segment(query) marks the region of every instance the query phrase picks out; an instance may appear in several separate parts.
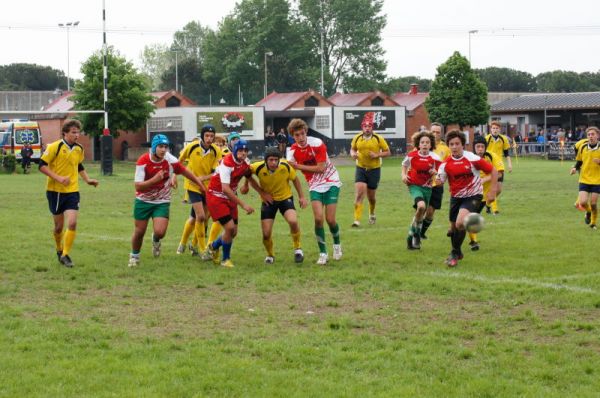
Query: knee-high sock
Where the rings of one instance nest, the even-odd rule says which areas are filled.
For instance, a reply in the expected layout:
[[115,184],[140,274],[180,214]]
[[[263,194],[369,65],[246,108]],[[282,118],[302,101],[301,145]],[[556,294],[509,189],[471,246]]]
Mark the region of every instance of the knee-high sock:
[[222,243],[223,251],[223,255],[222,257],[223,261],[230,259],[231,255],[231,250],[233,242],[234,241],[232,241],[228,243],[224,242]]
[[197,246],[200,251],[202,251],[206,250],[205,224],[204,222],[199,222],[196,220],[194,228],[195,235],[197,242]]
[[363,203],[357,204],[355,202],[354,207],[354,220],[356,221],[360,221],[362,216],[363,207]]
[[218,237],[217,239],[210,243],[211,246],[213,250],[219,250],[219,248],[223,245],[223,241],[222,241],[221,237]]
[[63,231],[59,232],[60,233],[53,232],[53,236],[55,241],[56,251],[58,252],[62,252],[63,248]]
[[464,230],[460,230],[456,229],[453,233],[451,238],[453,251],[456,253],[460,253],[461,251],[461,247],[466,235],[466,231]]
[[274,246],[272,238],[267,238],[269,239],[263,239],[263,244],[266,250],[268,256],[274,257]]
[[594,225],[597,225],[597,221],[598,213],[597,205],[593,205],[595,206],[591,206],[591,219],[590,223]]
[[301,233],[299,232],[295,233],[291,233],[291,235],[293,243],[293,248],[296,249],[300,249],[301,247]]
[[315,233],[320,253],[327,253],[325,237],[325,231],[323,227],[315,227]]
[[369,203],[369,214],[371,215],[375,213],[375,203]]
[[62,253],[63,257],[69,254],[74,242],[76,234],[76,231],[74,230],[67,229],[64,235],[64,245]]
[[478,234],[469,232],[468,234],[470,239],[470,241],[477,242],[477,235]]
[[497,212],[498,210],[498,199],[496,196],[496,200],[495,200],[488,205],[491,207],[492,212]]
[[213,242],[218,239],[220,232],[221,234],[222,227],[218,221],[213,220],[210,231],[209,236],[208,242]]
[[333,238],[334,244],[340,244],[340,237],[339,228],[339,224],[336,223],[334,227],[329,226],[329,228]]
[[180,242],[180,245],[186,245],[189,239],[189,237],[194,229],[194,220],[188,219],[185,224]]
[[425,234],[425,233],[430,226],[433,221],[434,220],[430,219],[424,218],[423,220],[423,224],[421,230],[421,234]]

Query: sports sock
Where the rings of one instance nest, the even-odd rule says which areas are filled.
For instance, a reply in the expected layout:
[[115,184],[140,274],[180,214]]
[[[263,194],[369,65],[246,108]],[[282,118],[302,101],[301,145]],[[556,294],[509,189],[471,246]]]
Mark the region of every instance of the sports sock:
[[63,231],[62,231],[58,233],[54,232],[53,233],[54,238],[57,252],[61,252],[63,249]]
[[132,250],[131,253],[132,256],[139,257],[140,255],[140,250]]
[[477,234],[475,233],[468,232],[470,233],[468,233],[470,241],[475,242],[477,242]]
[[194,220],[188,219],[185,224],[180,242],[180,245],[186,245],[189,239],[190,234],[191,234],[194,229]]
[[233,242],[233,241],[228,243],[224,242],[222,243],[223,251],[223,258],[222,256],[223,261],[226,261],[228,259],[230,259],[231,254],[231,250]]
[[590,203],[588,201],[585,206],[586,212],[592,212],[593,209]]
[[268,238],[270,239],[263,239],[263,244],[266,250],[268,256],[274,257],[274,252],[273,248],[274,246],[272,238]]
[[597,221],[598,213],[597,206],[591,206],[591,220],[590,224],[597,225]]
[[300,249],[301,247],[301,233],[299,232],[295,233],[291,233],[291,235],[293,242],[293,248],[296,249]]
[[219,222],[213,220],[210,231],[208,241],[210,242],[214,242],[219,236],[221,232],[222,228]]
[[223,244],[223,242],[220,236],[216,240],[211,243],[211,246],[213,250],[218,250]]
[[423,224],[421,228],[421,234],[425,234],[425,233],[430,226],[433,221],[434,220],[430,219],[424,218],[423,220]]
[[457,253],[458,253],[462,252],[461,247],[466,235],[466,231],[465,230],[461,230],[455,229],[451,237],[453,250]]
[[205,224],[204,222],[199,222],[196,220],[194,228],[195,235],[197,242],[197,246],[200,251],[204,251],[206,248]]
[[334,227],[329,226],[329,229],[331,233],[333,238],[334,244],[340,244],[340,237],[339,228],[339,224],[336,223]]
[[63,257],[69,254],[75,239],[76,233],[76,231],[74,230],[67,229],[65,233],[64,234],[64,245],[62,253]]
[[323,227],[315,227],[315,233],[320,253],[327,253],[325,238],[325,231]]
[[495,200],[494,201],[490,203],[490,205],[492,212],[497,212],[498,210],[498,201],[497,199]]
[[372,215],[375,213],[375,203],[369,203],[369,214]]
[[354,207],[354,220],[356,221],[360,221],[362,216],[363,207],[363,203],[357,204],[355,202]]

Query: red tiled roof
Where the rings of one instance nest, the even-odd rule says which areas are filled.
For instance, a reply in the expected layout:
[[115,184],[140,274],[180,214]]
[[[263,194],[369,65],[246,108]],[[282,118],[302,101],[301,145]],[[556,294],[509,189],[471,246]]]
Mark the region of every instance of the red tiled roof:
[[61,112],[65,112],[69,111],[73,109],[74,105],[70,98],[75,93],[71,92],[64,92],[64,94],[56,99],[48,105],[44,107],[43,111]]
[[338,106],[356,106],[370,97],[373,93],[368,92],[366,93],[336,93],[328,99],[335,105]]
[[282,111],[287,110],[295,103],[310,96],[314,96],[319,99],[333,105],[328,99],[321,97],[319,93],[318,93],[311,90],[303,92],[279,93],[274,91],[254,105],[259,106],[264,106],[266,111]]
[[395,93],[391,98],[400,105],[405,106],[407,111],[412,111],[424,103],[429,94],[430,93],[419,93],[415,94],[403,93]]

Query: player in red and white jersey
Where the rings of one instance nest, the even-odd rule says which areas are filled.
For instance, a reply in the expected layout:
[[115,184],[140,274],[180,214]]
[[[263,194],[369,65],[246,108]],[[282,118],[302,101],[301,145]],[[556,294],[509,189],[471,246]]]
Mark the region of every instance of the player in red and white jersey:
[[293,137],[295,141],[288,152],[288,163],[296,169],[302,171],[308,183],[310,196],[315,222],[315,228],[320,254],[316,264],[323,265],[327,264],[328,257],[325,239],[324,222],[326,221],[334,240],[333,251],[333,260],[340,260],[342,256],[342,249],[340,241],[339,226],[336,220],[336,211],[340,188],[342,184],[337,171],[327,155],[327,149],[323,141],[317,138],[307,136],[308,128],[307,124],[301,119],[292,119],[288,126],[288,131]]
[[[248,151],[248,144],[246,140],[240,139],[234,145],[231,152],[224,157],[211,178],[208,188],[207,199],[207,206],[212,218],[223,226],[223,233],[215,240],[207,245],[207,250],[203,255],[203,259],[218,262],[218,251],[222,246],[223,250],[221,265],[230,269],[234,266],[231,260],[231,249],[234,239],[237,234],[238,214],[238,205],[248,214],[254,213],[254,209],[242,201],[235,193],[241,178],[251,176],[250,164],[247,159]],[[262,191],[254,180],[249,179],[250,185],[262,195]]]
[[423,221],[432,193],[432,180],[435,176],[441,162],[441,158],[431,150],[435,149],[435,136],[430,132],[426,131],[422,131],[414,134],[412,138],[414,150],[408,153],[402,163],[402,181],[408,186],[409,192],[414,202],[414,207],[416,211],[409,229],[407,240],[407,247],[409,250],[416,249],[420,249],[421,237],[421,229],[423,225]]
[[464,150],[466,139],[464,134],[456,129],[446,134],[446,141],[452,154],[440,167],[438,171],[438,177],[441,184],[447,179],[450,186],[451,196],[449,217],[451,224],[451,234],[452,250],[446,261],[447,266],[453,267],[457,265],[459,260],[463,258],[461,247],[466,234],[463,222],[465,217],[472,212],[478,212],[483,195],[483,188],[480,176],[479,170],[491,175],[490,188],[486,199],[489,203],[494,200],[497,186],[498,172],[488,161],[470,152]]
[[136,197],[134,205],[134,222],[135,226],[132,238],[132,249],[129,260],[130,267],[139,265],[140,252],[149,219],[153,218],[153,233],[152,240],[154,257],[158,257],[160,253],[161,240],[165,235],[168,227],[172,182],[171,178],[173,174],[181,174],[201,186],[201,180],[188,170],[172,155],[168,152],[169,140],[165,135],[158,134],[152,140],[150,153],[143,154],[137,161],[134,181],[136,192]]

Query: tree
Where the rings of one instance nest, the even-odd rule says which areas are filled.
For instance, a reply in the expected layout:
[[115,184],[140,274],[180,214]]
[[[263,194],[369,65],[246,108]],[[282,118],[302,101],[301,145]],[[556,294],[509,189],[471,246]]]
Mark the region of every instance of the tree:
[[18,90],[49,91],[57,88],[66,90],[67,86],[67,79],[64,72],[47,66],[43,66],[35,64],[19,63],[0,66],[0,90]]
[[545,72],[536,76],[537,85],[540,92],[570,92],[587,91],[587,86],[578,73],[570,71],[555,70],[557,71]]
[[489,116],[489,106],[487,100],[487,90],[485,85],[471,68],[468,60],[458,52],[454,53],[448,60],[437,68],[437,73],[432,85],[425,103],[430,120],[446,124],[458,124],[461,128],[467,125],[472,126],[487,123]]
[[151,90],[159,89],[163,82],[162,77],[169,68],[172,62],[171,60],[172,54],[170,51],[169,46],[161,44],[146,45],[140,56],[142,65],[141,72],[147,76]]
[[482,81],[487,85],[488,91],[499,92],[535,92],[537,88],[536,79],[529,73],[508,68],[500,67],[489,67],[484,69],[475,69],[475,71]]
[[[195,58],[188,57],[178,62],[178,78],[181,92],[199,104],[209,104],[209,99],[210,89],[206,83],[202,76],[202,67],[199,61]],[[165,71],[161,77],[161,84],[158,89],[165,90],[169,90],[174,88],[176,78],[175,75],[175,67],[174,65]]]
[[[134,67],[132,63],[121,57],[119,53],[111,47],[108,51],[107,59],[108,73],[108,105],[110,129],[113,136],[118,137],[118,130],[131,131],[137,131],[144,126],[154,108],[152,104],[153,97],[148,94],[149,89],[143,77]],[[103,109],[103,59],[102,52],[98,51],[84,62],[81,69],[84,76],[82,81],[76,83],[73,99],[75,109],[84,110]],[[102,114],[80,114],[79,118],[83,124],[84,131],[91,135],[98,135],[102,132],[104,121]]]
[[411,84],[417,84],[420,92],[429,92],[431,85],[431,79],[422,78],[415,76],[406,76],[404,77],[390,78],[385,81],[381,86],[381,90],[384,91],[390,95],[400,92],[407,92],[410,90]]
[[384,82],[385,76],[386,62],[382,59],[384,52],[381,46],[381,33],[386,24],[386,16],[381,13],[383,0],[299,0],[298,8],[301,22],[307,37],[311,41],[311,54],[320,54],[321,44],[321,31],[323,31],[324,64],[326,72],[331,78],[326,90],[327,93],[334,93],[340,86],[347,90],[351,91],[357,88],[365,88],[365,82]]

